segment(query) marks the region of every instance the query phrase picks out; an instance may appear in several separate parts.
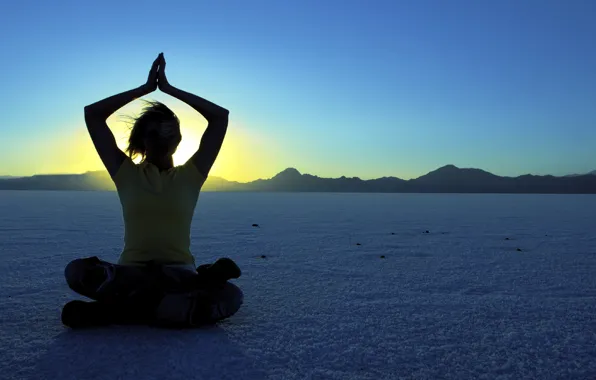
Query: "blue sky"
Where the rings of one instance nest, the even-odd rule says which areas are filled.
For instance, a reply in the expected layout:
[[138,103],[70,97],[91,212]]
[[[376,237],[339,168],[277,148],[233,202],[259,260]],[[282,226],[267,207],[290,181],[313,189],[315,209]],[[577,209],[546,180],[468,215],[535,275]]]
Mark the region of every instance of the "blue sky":
[[[416,177],[446,164],[481,168],[500,175],[581,173],[596,169],[596,49],[593,42],[596,35],[596,2],[590,1],[310,1],[194,1],[146,2],[105,0],[100,2],[62,1],[23,1],[6,4],[0,17],[2,60],[0,99],[4,105],[0,133],[0,174],[25,175],[36,173],[80,172],[102,168],[86,133],[82,112],[84,105],[143,84],[152,61],[163,50],[168,61],[167,72],[171,84],[214,101],[232,112],[229,134],[213,173],[236,181],[270,177],[287,167],[324,177],[349,176],[372,178],[384,176]],[[164,101],[182,115],[184,145],[179,152],[179,160],[185,160],[196,148],[205,124],[190,108],[157,91],[146,98]],[[123,145],[127,130],[114,119],[110,124]],[[121,111],[125,114],[139,110],[137,101]]]

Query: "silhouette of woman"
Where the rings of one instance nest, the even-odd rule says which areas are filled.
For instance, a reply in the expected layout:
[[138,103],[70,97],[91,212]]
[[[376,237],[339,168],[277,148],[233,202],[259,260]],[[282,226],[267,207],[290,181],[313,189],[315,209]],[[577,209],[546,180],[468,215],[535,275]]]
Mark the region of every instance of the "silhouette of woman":
[[[233,315],[243,303],[243,292],[228,280],[240,277],[241,271],[230,258],[222,258],[213,263],[197,267],[189,248],[191,222],[200,191],[221,148],[227,129],[229,111],[200,97],[181,90],[169,84],[165,72],[166,62],[162,52],[153,63],[146,83],[139,87],[110,97],[85,107],[85,121],[96,150],[115,184],[123,212],[125,230],[124,247],[117,264],[107,262],[95,257],[74,260],[65,267],[65,276],[70,289],[95,301],[87,302],[78,300],[67,303],[62,310],[62,322],[72,328],[112,324],[135,323],[182,327],[190,327],[215,322]],[[183,165],[174,167],[172,156],[181,140],[179,120],[167,106],[158,102],[148,102],[139,117],[135,119],[130,135],[127,155],[119,149],[106,121],[111,114],[131,101],[158,89],[186,103],[206,118],[208,126],[202,137],[198,151]],[[131,159],[138,155],[142,157],[141,164],[135,164]]]

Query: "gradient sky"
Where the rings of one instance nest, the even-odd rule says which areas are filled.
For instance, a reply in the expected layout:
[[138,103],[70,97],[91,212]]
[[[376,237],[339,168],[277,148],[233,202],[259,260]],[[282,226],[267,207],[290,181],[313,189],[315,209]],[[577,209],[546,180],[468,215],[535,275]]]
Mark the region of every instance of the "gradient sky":
[[[596,2],[591,0],[409,1],[281,1],[277,0],[229,1],[24,1],[4,3],[0,19],[1,70],[0,175],[30,175],[36,173],[76,173],[103,168],[83,125],[83,106],[143,84],[154,57],[163,50],[168,63],[166,72],[172,84],[217,103],[231,111],[229,134],[212,174],[241,181],[270,177],[288,167],[324,177],[355,176],[368,179],[385,176],[416,177],[446,164],[484,169],[500,175],[582,173],[596,169]],[[158,91],[146,97],[163,101],[181,115],[184,139],[175,161],[180,164],[195,151],[206,124],[191,108]],[[139,111],[140,102],[133,102],[108,121],[123,148],[127,132],[120,116]]]

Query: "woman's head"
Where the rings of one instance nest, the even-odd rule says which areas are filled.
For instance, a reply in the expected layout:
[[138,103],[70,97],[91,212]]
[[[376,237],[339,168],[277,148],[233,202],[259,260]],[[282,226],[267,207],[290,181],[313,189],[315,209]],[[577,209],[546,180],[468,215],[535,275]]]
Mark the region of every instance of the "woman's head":
[[130,135],[127,152],[131,158],[140,155],[144,161],[147,157],[164,158],[172,156],[175,152],[181,140],[180,125],[179,120],[175,114],[166,106],[163,103],[155,101],[146,101],[146,105],[139,116],[133,120],[133,124]]

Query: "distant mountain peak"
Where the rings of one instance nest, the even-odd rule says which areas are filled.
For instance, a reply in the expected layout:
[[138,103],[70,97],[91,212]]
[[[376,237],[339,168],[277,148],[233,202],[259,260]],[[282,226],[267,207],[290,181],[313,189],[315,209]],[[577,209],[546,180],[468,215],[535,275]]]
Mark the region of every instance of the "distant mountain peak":
[[452,164],[448,164],[448,165],[443,166],[435,170],[436,171],[448,171],[459,170],[460,168]]
[[293,168],[288,168],[277,174],[274,178],[290,178],[301,177],[302,175],[297,169]]
[[462,170],[454,165],[450,164],[438,168],[426,174],[426,176],[431,175],[451,175],[451,174],[459,171]]

